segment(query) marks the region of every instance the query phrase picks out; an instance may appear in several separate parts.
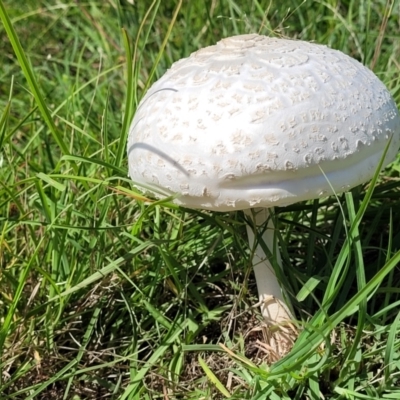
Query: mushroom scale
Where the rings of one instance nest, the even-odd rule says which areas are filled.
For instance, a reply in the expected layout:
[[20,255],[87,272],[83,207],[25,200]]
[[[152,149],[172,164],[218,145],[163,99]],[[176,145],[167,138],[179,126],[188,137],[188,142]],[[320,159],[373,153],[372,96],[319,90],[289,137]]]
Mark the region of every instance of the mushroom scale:
[[284,206],[299,201],[322,197],[347,190],[372,178],[388,141],[392,140],[385,161],[385,165],[395,157],[400,143],[400,117],[394,101],[389,92],[376,76],[359,62],[340,52],[321,45],[306,42],[273,38],[252,34],[223,39],[215,45],[202,49],[175,63],[149,90],[141,102],[131,125],[128,142],[129,175],[138,185],[147,187],[157,197],[167,194],[178,194],[175,202],[186,207],[225,211],[258,207]]

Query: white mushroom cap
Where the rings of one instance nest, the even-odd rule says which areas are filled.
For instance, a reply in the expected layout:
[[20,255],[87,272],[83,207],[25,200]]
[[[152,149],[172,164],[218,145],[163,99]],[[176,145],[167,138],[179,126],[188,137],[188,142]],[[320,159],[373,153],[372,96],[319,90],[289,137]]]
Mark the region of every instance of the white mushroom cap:
[[400,117],[394,101],[387,89],[373,73],[357,61],[340,52],[324,46],[305,42],[265,37],[253,34],[237,36],[221,40],[215,45],[200,50],[174,64],[150,89],[140,104],[131,126],[128,143],[129,176],[140,186],[152,187],[152,192],[160,198],[160,193],[179,194],[175,201],[183,206],[221,211],[259,207],[285,206],[295,202],[331,195],[333,186],[335,192],[342,192],[370,179],[373,175],[390,137],[392,141],[385,160],[385,165],[395,157],[400,144]]

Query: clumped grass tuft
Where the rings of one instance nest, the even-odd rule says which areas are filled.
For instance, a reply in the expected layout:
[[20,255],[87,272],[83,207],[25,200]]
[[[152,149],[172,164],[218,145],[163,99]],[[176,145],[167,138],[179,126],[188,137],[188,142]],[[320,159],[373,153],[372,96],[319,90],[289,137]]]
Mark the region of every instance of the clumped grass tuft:
[[258,309],[254,308],[256,291],[242,215],[233,213],[215,214],[178,208],[169,200],[154,202],[132,188],[127,175],[125,144],[129,123],[142,96],[148,88],[173,62],[226,36],[252,32],[319,42],[341,50],[372,68],[400,104],[400,4],[398,0],[351,1],[268,1],[237,2],[229,0],[181,1],[94,0],[64,2],[0,0],[0,48],[1,60],[0,85],[0,399],[274,399],[400,399],[400,188],[398,159],[371,184],[355,189],[349,194],[277,210],[288,290],[303,330],[291,354],[270,366],[271,355],[263,343],[264,334]]

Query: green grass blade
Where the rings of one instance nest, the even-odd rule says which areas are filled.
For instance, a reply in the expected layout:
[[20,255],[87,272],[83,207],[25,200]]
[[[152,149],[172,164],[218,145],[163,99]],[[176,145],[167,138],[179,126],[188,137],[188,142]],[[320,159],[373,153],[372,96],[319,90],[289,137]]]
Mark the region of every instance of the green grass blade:
[[126,94],[125,107],[122,126],[121,131],[121,137],[118,145],[117,156],[116,154],[115,165],[118,167],[120,167],[123,158],[127,140],[129,127],[130,122],[132,118],[133,109],[134,93],[134,88],[135,84],[134,79],[134,72],[132,55],[131,48],[128,35],[125,29],[122,29],[122,34],[125,51],[126,63],[127,90]]
[[180,10],[182,6],[183,0],[179,0],[176,5],[170,22],[166,33],[164,38],[160,49],[154,62],[149,74],[149,77],[145,85],[143,92],[146,93],[146,92],[149,87],[151,83],[152,78],[159,63],[163,54],[168,41],[178,16]]
[[[350,222],[353,228],[350,233],[351,237],[351,241],[354,251],[354,263],[356,271],[357,283],[358,290],[362,289],[365,286],[366,282],[362,250],[358,225],[355,225],[356,215],[353,199],[351,192],[347,192],[346,195],[346,201]],[[353,343],[348,355],[348,360],[353,360],[359,346],[365,325],[367,309],[367,296],[359,304],[357,328]]]
[[69,150],[67,145],[62,138],[56,126],[44,99],[41,93],[33,71],[27,58],[9,17],[2,0],[0,0],[0,17],[19,62],[40,111],[53,137],[60,148],[63,154],[69,154]]
[[15,317],[15,313],[17,309],[20,300],[23,293],[24,288],[27,283],[27,278],[34,262],[41,248],[41,246],[44,240],[44,236],[39,242],[31,258],[19,276],[19,280],[10,305],[7,312],[0,330],[0,356],[4,348],[4,344],[6,340],[10,326],[12,322]]
[[169,332],[170,332],[167,337],[153,353],[149,359],[139,371],[138,371],[133,380],[134,382],[127,386],[127,387],[120,399],[121,400],[125,400],[136,393],[143,379],[146,375],[150,368],[157,363],[157,362],[174,342],[175,342],[184,329],[187,327],[188,321],[186,320],[181,323],[175,323]]
[[387,340],[384,358],[384,366],[385,364],[384,373],[384,377],[385,385],[388,385],[391,381],[396,370],[396,366],[393,364],[396,359],[398,359],[398,354],[399,346],[396,347],[396,335],[398,335],[400,331],[400,311],[391,325],[389,333]]
[[201,367],[206,374],[208,378],[217,389],[227,398],[231,398],[231,394],[229,392],[223,385],[219,379],[217,377],[211,370],[205,362],[201,357],[202,356],[198,355],[198,361]]

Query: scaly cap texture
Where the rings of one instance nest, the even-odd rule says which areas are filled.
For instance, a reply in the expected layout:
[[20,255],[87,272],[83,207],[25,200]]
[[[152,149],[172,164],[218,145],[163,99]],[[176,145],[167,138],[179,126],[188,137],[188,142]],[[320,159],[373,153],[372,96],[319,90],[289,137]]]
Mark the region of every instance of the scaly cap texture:
[[394,101],[387,89],[373,73],[357,61],[340,52],[321,45],[300,41],[271,38],[254,34],[225,38],[215,45],[200,50],[174,64],[150,89],[141,102],[131,125],[128,143],[129,173],[133,181],[148,188],[158,197],[162,194],[177,194],[176,203],[191,208],[200,208],[221,211],[259,207],[283,206],[299,201],[332,195],[332,186],[336,192],[345,191],[371,178],[390,138],[392,141],[384,164],[395,158],[400,142],[400,117]]

